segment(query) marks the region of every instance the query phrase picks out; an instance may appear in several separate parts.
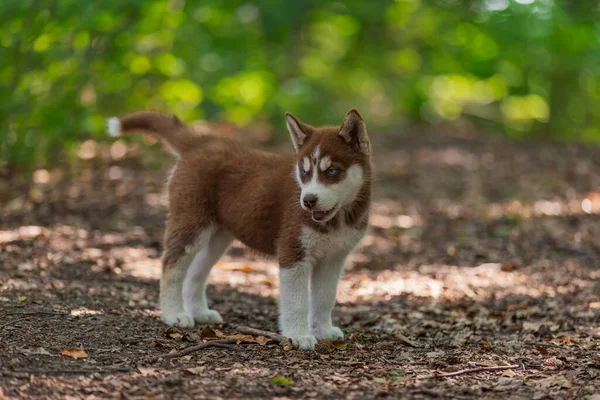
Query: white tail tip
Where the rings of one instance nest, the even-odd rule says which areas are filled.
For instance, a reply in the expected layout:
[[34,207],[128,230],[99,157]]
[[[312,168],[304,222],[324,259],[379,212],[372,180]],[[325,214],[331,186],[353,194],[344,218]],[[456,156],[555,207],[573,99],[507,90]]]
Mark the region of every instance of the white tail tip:
[[112,117],[107,120],[107,132],[110,136],[115,137],[120,136],[121,132],[121,123],[118,117]]

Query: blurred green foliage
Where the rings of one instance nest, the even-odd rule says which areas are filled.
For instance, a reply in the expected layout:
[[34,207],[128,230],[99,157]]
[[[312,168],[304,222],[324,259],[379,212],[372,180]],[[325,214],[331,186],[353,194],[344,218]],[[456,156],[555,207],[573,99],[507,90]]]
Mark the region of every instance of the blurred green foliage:
[[25,167],[52,163],[59,154],[67,154],[86,138],[102,138],[105,116],[138,109],[160,109],[174,112],[187,120],[203,118],[228,121],[241,126],[259,121],[282,127],[284,110],[312,123],[337,123],[348,108],[357,107],[368,120],[371,130],[390,128],[405,120],[434,122],[469,117],[518,136],[538,131],[561,139],[600,140],[600,7],[597,1],[513,0],[477,0],[319,1],[131,0],[88,2],[77,0],[2,0],[0,10],[0,164]]

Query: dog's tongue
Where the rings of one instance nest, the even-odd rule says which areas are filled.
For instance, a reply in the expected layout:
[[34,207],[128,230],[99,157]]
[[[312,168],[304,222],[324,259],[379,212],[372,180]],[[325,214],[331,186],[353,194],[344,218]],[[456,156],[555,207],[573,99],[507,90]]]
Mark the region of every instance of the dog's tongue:
[[321,220],[325,218],[328,213],[327,211],[312,211],[312,215],[315,220]]

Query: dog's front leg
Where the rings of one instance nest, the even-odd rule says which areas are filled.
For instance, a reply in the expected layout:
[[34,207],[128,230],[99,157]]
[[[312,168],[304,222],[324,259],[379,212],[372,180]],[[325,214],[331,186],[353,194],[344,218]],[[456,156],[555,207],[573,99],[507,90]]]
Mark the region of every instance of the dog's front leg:
[[311,264],[307,262],[301,262],[289,267],[280,267],[280,299],[279,303],[280,315],[280,328],[283,335],[290,338],[293,344],[303,350],[310,349],[314,349],[317,339],[310,333],[308,321],[309,297],[309,277],[311,268]]
[[346,256],[337,258],[321,260],[314,268],[311,275],[310,317],[310,325],[312,333],[319,339],[340,339],[344,337],[342,330],[332,324],[332,319],[331,314],[336,302],[337,287],[345,262]]

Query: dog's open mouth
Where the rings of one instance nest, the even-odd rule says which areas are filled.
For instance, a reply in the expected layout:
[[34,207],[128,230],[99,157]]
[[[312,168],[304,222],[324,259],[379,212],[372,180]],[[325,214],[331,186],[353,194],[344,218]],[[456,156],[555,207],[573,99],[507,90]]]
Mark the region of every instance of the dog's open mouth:
[[337,207],[334,207],[329,210],[325,211],[319,211],[315,210],[311,211],[312,216],[313,220],[320,222],[327,220],[335,211]]

